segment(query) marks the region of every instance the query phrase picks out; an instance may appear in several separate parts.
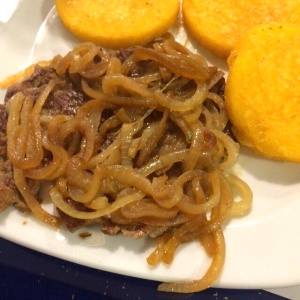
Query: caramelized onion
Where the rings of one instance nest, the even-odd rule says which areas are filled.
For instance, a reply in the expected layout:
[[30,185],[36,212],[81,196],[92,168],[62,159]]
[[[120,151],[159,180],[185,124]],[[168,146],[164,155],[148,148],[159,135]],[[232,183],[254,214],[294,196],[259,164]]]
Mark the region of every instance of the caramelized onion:
[[195,79],[200,81],[204,81],[208,79],[209,75],[207,69],[202,66],[197,64],[197,62],[187,56],[183,56],[178,53],[175,55],[171,55],[159,53],[151,49],[138,47],[134,51],[134,56],[135,60],[152,60],[158,63],[175,74],[185,77]]
[[[179,245],[198,240],[212,259],[210,267],[202,278],[187,282],[163,283],[158,290],[188,293],[199,291],[211,286],[217,279],[223,267],[225,256],[225,247],[222,227],[229,218],[247,213],[252,204],[252,194],[247,184],[228,172],[238,159],[239,147],[225,131],[228,120],[222,93],[223,73],[214,67],[209,67],[203,56],[193,53],[175,41],[172,35],[168,34],[143,47],[139,46],[118,51],[102,49],[91,43],[85,43],[77,46],[65,56],[56,56],[49,67],[40,73],[50,71],[50,76],[40,77],[39,73],[25,83],[31,88],[14,94],[7,102],[8,119],[7,126],[7,155],[13,166],[15,184],[28,207],[37,218],[46,223],[55,226],[70,220],[88,225],[97,222],[108,223],[127,234],[126,225],[143,230],[153,229],[155,234],[148,233],[150,237],[159,235],[157,247],[148,258],[148,264],[172,263]],[[51,186],[50,197],[55,208],[59,210],[61,218],[46,212],[42,207],[43,199],[38,200],[38,195],[30,185],[39,187],[45,183]],[[65,96],[68,100],[71,93],[72,113],[61,110]]]

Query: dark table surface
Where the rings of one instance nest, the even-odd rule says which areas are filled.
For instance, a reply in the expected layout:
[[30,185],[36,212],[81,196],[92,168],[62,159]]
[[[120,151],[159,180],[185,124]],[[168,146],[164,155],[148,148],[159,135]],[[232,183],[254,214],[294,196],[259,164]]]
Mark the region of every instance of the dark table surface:
[[176,294],[162,293],[157,291],[158,282],[134,278],[110,273],[86,267],[72,263],[37,252],[0,238],[0,299],[70,299],[74,300],[85,299],[128,299],[132,300],[139,299],[183,299],[234,300],[268,300],[287,299],[262,290],[243,290],[221,289],[212,288],[200,293],[190,294]]

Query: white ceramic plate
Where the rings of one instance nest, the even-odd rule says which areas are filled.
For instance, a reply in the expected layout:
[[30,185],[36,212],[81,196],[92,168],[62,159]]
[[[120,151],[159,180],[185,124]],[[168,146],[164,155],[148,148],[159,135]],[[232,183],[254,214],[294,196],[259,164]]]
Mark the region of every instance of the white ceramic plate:
[[[300,284],[300,166],[296,164],[275,162],[258,157],[247,149],[242,149],[240,160],[234,171],[250,185],[254,194],[254,203],[250,214],[240,219],[232,220],[225,229],[227,248],[226,262],[221,277],[215,286],[233,288],[261,288],[280,287]],[[120,236],[116,237],[103,236],[97,227],[88,230],[93,232],[92,239],[81,240],[79,233],[71,234],[63,229],[57,230],[46,226],[38,221],[11,208],[0,215],[0,236],[17,243],[50,255],[95,268],[142,278],[162,281],[184,279],[192,280],[201,277],[210,262],[197,242],[180,248],[172,265],[168,267],[163,265],[151,269],[146,262],[147,257],[154,247],[153,242],[146,240],[134,240]],[[51,58],[58,53],[64,54],[79,42],[63,28],[53,8],[54,0],[25,0],[21,4],[6,24],[0,24],[0,80],[9,75],[17,72],[34,62]],[[226,62],[215,58],[202,49],[203,53],[213,63],[226,70]],[[184,30],[174,30],[180,40],[185,40]],[[1,100],[5,92],[1,90],[0,94]]]

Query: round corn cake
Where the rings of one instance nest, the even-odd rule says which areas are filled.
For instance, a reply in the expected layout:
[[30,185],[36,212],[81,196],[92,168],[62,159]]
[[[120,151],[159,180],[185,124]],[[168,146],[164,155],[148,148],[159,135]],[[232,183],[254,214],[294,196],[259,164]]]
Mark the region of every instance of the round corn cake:
[[185,25],[193,38],[220,57],[228,57],[237,42],[248,30],[257,25],[276,22],[284,22],[300,24],[300,0],[289,0],[285,1],[279,0],[240,0],[236,1],[228,0],[183,0],[183,14]]
[[259,153],[267,157],[280,160],[300,162],[300,46],[300,26],[282,23],[278,24],[260,25],[249,31],[247,35],[241,39],[236,48],[231,54],[228,60],[229,66],[229,72],[225,92],[225,103],[228,114],[233,126],[233,130],[240,143],[250,147]]
[[180,4],[180,0],[150,0],[146,1],[136,0],[126,0],[122,1],[114,0],[56,0],[55,3],[57,12],[62,22],[68,30],[81,40],[93,42],[104,47],[113,48],[118,48],[127,47],[138,44],[142,45],[165,33],[173,24],[176,20],[179,12]]

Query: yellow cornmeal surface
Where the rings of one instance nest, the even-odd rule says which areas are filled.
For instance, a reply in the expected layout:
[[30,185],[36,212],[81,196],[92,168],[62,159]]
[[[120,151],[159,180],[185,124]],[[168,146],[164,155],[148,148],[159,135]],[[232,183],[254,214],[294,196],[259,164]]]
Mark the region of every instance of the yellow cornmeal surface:
[[247,35],[242,39],[228,59],[229,67],[229,73],[225,93],[225,102],[229,117],[233,125],[233,129],[240,143],[250,147],[264,156],[280,160],[300,162],[300,43],[300,26],[283,24],[261,25],[249,31]]
[[238,40],[244,35],[246,31],[257,25],[276,22],[283,22],[300,24],[300,0],[235,0],[183,0],[183,14],[185,23],[188,30],[197,41],[220,57],[228,57]]
[[147,0],[149,1],[136,0],[56,0],[55,4],[57,12],[63,23],[75,36],[84,41],[89,41],[105,47],[114,48],[126,47],[139,44],[140,45],[144,44],[165,33],[173,24],[176,20],[178,15],[180,4],[179,0]]

